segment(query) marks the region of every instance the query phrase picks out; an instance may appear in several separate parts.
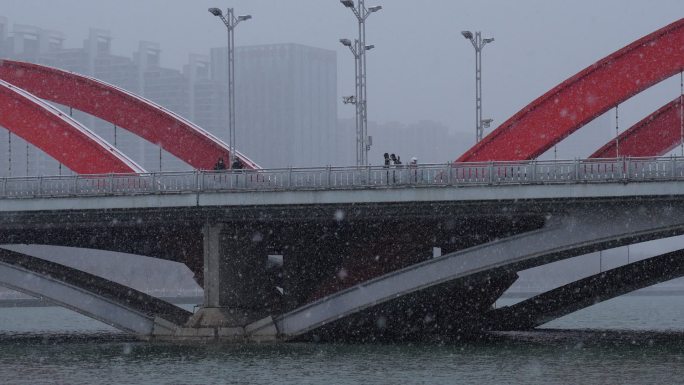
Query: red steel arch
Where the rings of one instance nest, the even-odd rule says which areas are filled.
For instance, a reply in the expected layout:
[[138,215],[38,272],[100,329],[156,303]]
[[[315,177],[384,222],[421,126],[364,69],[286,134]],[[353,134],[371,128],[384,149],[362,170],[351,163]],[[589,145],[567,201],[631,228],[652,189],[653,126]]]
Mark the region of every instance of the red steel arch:
[[608,158],[622,156],[642,157],[663,155],[681,143],[682,132],[681,107],[682,96],[673,100],[622,133],[617,138],[617,144],[615,139],[611,140],[595,152],[588,158]]
[[[54,68],[31,63],[7,60],[2,60],[0,64],[0,78],[26,90],[41,98],[77,109],[112,123],[164,148],[164,149],[197,169],[212,169],[219,156],[228,159],[230,149],[221,140],[180,116],[152,102],[117,87],[93,78]],[[240,153],[235,153],[245,168],[251,169],[260,168],[256,163]]]
[[0,125],[31,143],[75,172],[85,174],[118,173],[142,173],[146,171],[88,129],[50,105],[27,92],[6,82],[0,80]]
[[616,105],[649,87],[681,71],[684,66],[684,18],[673,23],[638,40],[592,65],[560,84],[519,111],[486,137],[458,158],[457,161],[523,160],[535,158],[584,125]]

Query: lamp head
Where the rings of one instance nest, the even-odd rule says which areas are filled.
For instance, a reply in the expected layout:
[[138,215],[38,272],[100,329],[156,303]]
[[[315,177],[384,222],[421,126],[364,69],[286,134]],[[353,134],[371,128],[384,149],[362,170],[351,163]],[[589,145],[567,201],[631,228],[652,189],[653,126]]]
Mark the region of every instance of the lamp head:
[[382,9],[382,6],[375,6],[368,8],[368,11],[372,13],[375,12],[376,12]]
[[487,39],[483,39],[483,43],[485,44],[493,42],[496,39],[492,38],[485,38]]
[[344,45],[344,46],[351,47],[352,44],[350,39],[339,39],[340,43]]
[[209,8],[208,11],[215,16],[222,16],[222,12],[221,9],[217,8]]
[[238,16],[237,20],[238,19],[240,21],[245,21],[250,19],[253,17],[250,15],[241,15],[243,16]]
[[340,0],[341,4],[348,8],[353,8],[354,6],[354,1],[352,0]]
[[467,39],[472,39],[473,37],[473,35],[471,31],[462,31],[461,34]]
[[373,45],[366,45],[365,48],[366,52],[367,51],[371,50],[376,47]]

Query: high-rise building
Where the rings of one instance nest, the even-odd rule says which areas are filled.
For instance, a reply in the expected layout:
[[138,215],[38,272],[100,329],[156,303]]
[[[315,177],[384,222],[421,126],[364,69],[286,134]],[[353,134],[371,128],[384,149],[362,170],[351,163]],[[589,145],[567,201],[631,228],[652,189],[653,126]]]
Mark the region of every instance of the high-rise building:
[[[288,167],[321,166],[335,163],[334,148],[337,114],[337,63],[335,51],[294,44],[274,44],[257,46],[237,47],[235,52],[236,114],[236,147],[264,167]],[[216,48],[211,51],[212,80],[225,84],[227,77],[227,48]],[[227,138],[227,129],[224,125],[216,132],[220,137]]]

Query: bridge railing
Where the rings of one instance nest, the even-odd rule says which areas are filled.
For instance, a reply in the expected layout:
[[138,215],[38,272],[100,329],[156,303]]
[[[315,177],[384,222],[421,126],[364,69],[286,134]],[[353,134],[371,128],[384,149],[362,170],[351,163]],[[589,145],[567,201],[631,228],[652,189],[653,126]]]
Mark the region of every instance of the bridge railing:
[[579,183],[593,183],[684,179],[684,157],[663,157],[659,158],[623,158],[605,159],[459,163],[389,166],[290,168],[247,170],[164,172],[140,174],[121,174],[0,178],[0,198],[22,198],[68,196],[121,195],[227,191],[246,191],[377,188],[405,187],[433,185],[452,186],[526,184]]

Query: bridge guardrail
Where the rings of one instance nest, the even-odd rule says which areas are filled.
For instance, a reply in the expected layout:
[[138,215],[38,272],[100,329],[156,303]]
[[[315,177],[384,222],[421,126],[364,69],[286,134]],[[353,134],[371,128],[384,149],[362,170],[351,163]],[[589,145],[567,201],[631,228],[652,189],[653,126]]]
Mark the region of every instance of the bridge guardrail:
[[431,185],[450,186],[527,184],[590,183],[684,179],[684,157],[662,157],[658,158],[629,158],[539,161],[458,163],[391,166],[291,168],[247,170],[158,172],[142,174],[75,175],[65,176],[10,177],[0,178],[0,199],[17,198],[117,195],[181,193],[196,192],[305,190],[411,187]]

